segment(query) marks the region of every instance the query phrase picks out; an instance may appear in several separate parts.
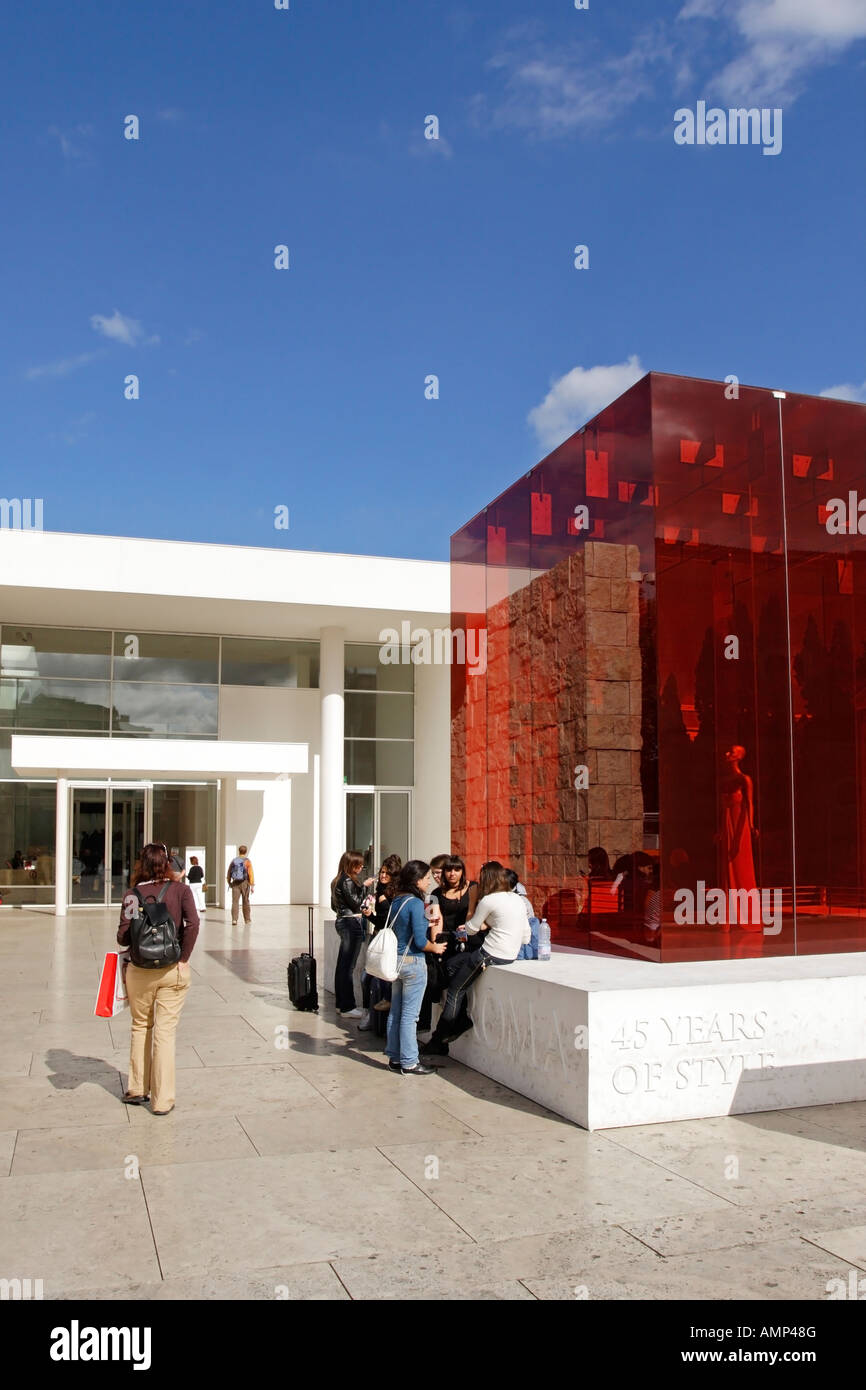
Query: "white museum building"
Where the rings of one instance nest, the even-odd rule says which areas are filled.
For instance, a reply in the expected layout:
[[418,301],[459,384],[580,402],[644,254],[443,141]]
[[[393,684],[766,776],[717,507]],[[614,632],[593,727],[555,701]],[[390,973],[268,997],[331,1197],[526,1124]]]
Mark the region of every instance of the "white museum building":
[[450,850],[450,666],[379,660],[383,630],[448,628],[450,607],[449,564],[439,562],[7,529],[0,540],[0,895],[5,906],[53,905],[56,913],[119,902],[139,847],[151,839],[162,841],[186,862],[195,854],[205,868],[208,903],[224,903],[226,864],[244,843],[254,866],[257,903],[328,903],[328,886],[344,848],[359,848],[374,868],[386,854],[429,856]]

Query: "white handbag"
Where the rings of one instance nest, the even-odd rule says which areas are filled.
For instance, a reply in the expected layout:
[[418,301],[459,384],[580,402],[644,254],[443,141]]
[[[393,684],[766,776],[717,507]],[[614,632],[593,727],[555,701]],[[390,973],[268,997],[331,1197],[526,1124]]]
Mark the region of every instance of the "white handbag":
[[[365,964],[364,968],[368,974],[387,982],[393,982],[397,980],[409,949],[409,942],[401,960],[398,955],[398,944],[396,934],[390,923],[392,907],[389,907],[388,917],[384,926],[368,944]],[[395,921],[406,904],[407,899],[398,910]]]

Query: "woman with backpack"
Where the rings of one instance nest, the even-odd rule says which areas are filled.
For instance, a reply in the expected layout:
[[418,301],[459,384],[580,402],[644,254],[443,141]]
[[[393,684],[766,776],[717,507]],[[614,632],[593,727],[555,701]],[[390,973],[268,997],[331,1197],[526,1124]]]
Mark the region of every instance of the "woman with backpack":
[[[131,1016],[130,1058],[128,1088],[122,1099],[128,1104],[143,1104],[151,1100],[153,1114],[166,1115],[175,1108],[175,1043],[177,1026],[191,980],[189,960],[199,931],[199,917],[190,887],[172,879],[169,858],[165,844],[147,844],[135,866],[130,889],[124,897],[117,937],[118,944],[130,947],[130,962],[126,968],[126,984]],[[172,964],[153,964],[166,957],[175,958]],[[143,964],[135,964],[137,954]]]
[[392,927],[397,939],[399,974],[393,983],[391,1008],[388,1017],[386,1051],[390,1070],[404,1075],[431,1075],[435,1069],[422,1065],[419,1058],[416,1028],[427,979],[426,955],[441,956],[446,950],[445,944],[428,940],[428,920],[425,910],[425,899],[435,881],[429,865],[423,861],[411,860],[400,871],[396,894],[391,904],[388,924]]

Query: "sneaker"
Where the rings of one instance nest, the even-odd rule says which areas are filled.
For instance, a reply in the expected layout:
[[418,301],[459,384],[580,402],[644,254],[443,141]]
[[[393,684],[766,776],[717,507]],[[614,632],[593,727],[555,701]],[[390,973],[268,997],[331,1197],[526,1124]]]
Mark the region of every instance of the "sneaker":
[[356,1007],[355,1007],[347,1011],[338,1011],[343,1018],[356,1019],[361,1019],[363,1016],[363,1011]]
[[435,1074],[435,1068],[424,1066],[420,1062],[409,1068],[400,1068],[403,1075],[417,1075],[421,1076]]
[[359,1031],[370,1031],[372,1026],[370,1016],[370,1010],[365,1010],[358,1025]]
[[392,1072],[402,1073],[402,1067],[400,1063],[389,1060],[389,1070]]

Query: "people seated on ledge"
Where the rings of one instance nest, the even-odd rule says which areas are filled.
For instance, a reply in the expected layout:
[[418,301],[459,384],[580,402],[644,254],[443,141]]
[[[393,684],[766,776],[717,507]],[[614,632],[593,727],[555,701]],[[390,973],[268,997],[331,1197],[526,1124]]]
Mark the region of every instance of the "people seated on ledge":
[[[531,937],[529,922],[523,899],[513,891],[507,870],[496,861],[482,866],[479,881],[479,898],[474,912],[464,925],[469,939],[466,951],[447,960],[444,967],[449,980],[443,1010],[426,1051],[429,1056],[448,1056],[448,1043],[473,1026],[466,1009],[466,990],[488,965],[509,965],[515,961],[521,948]],[[483,943],[476,945],[473,940],[483,935]]]

